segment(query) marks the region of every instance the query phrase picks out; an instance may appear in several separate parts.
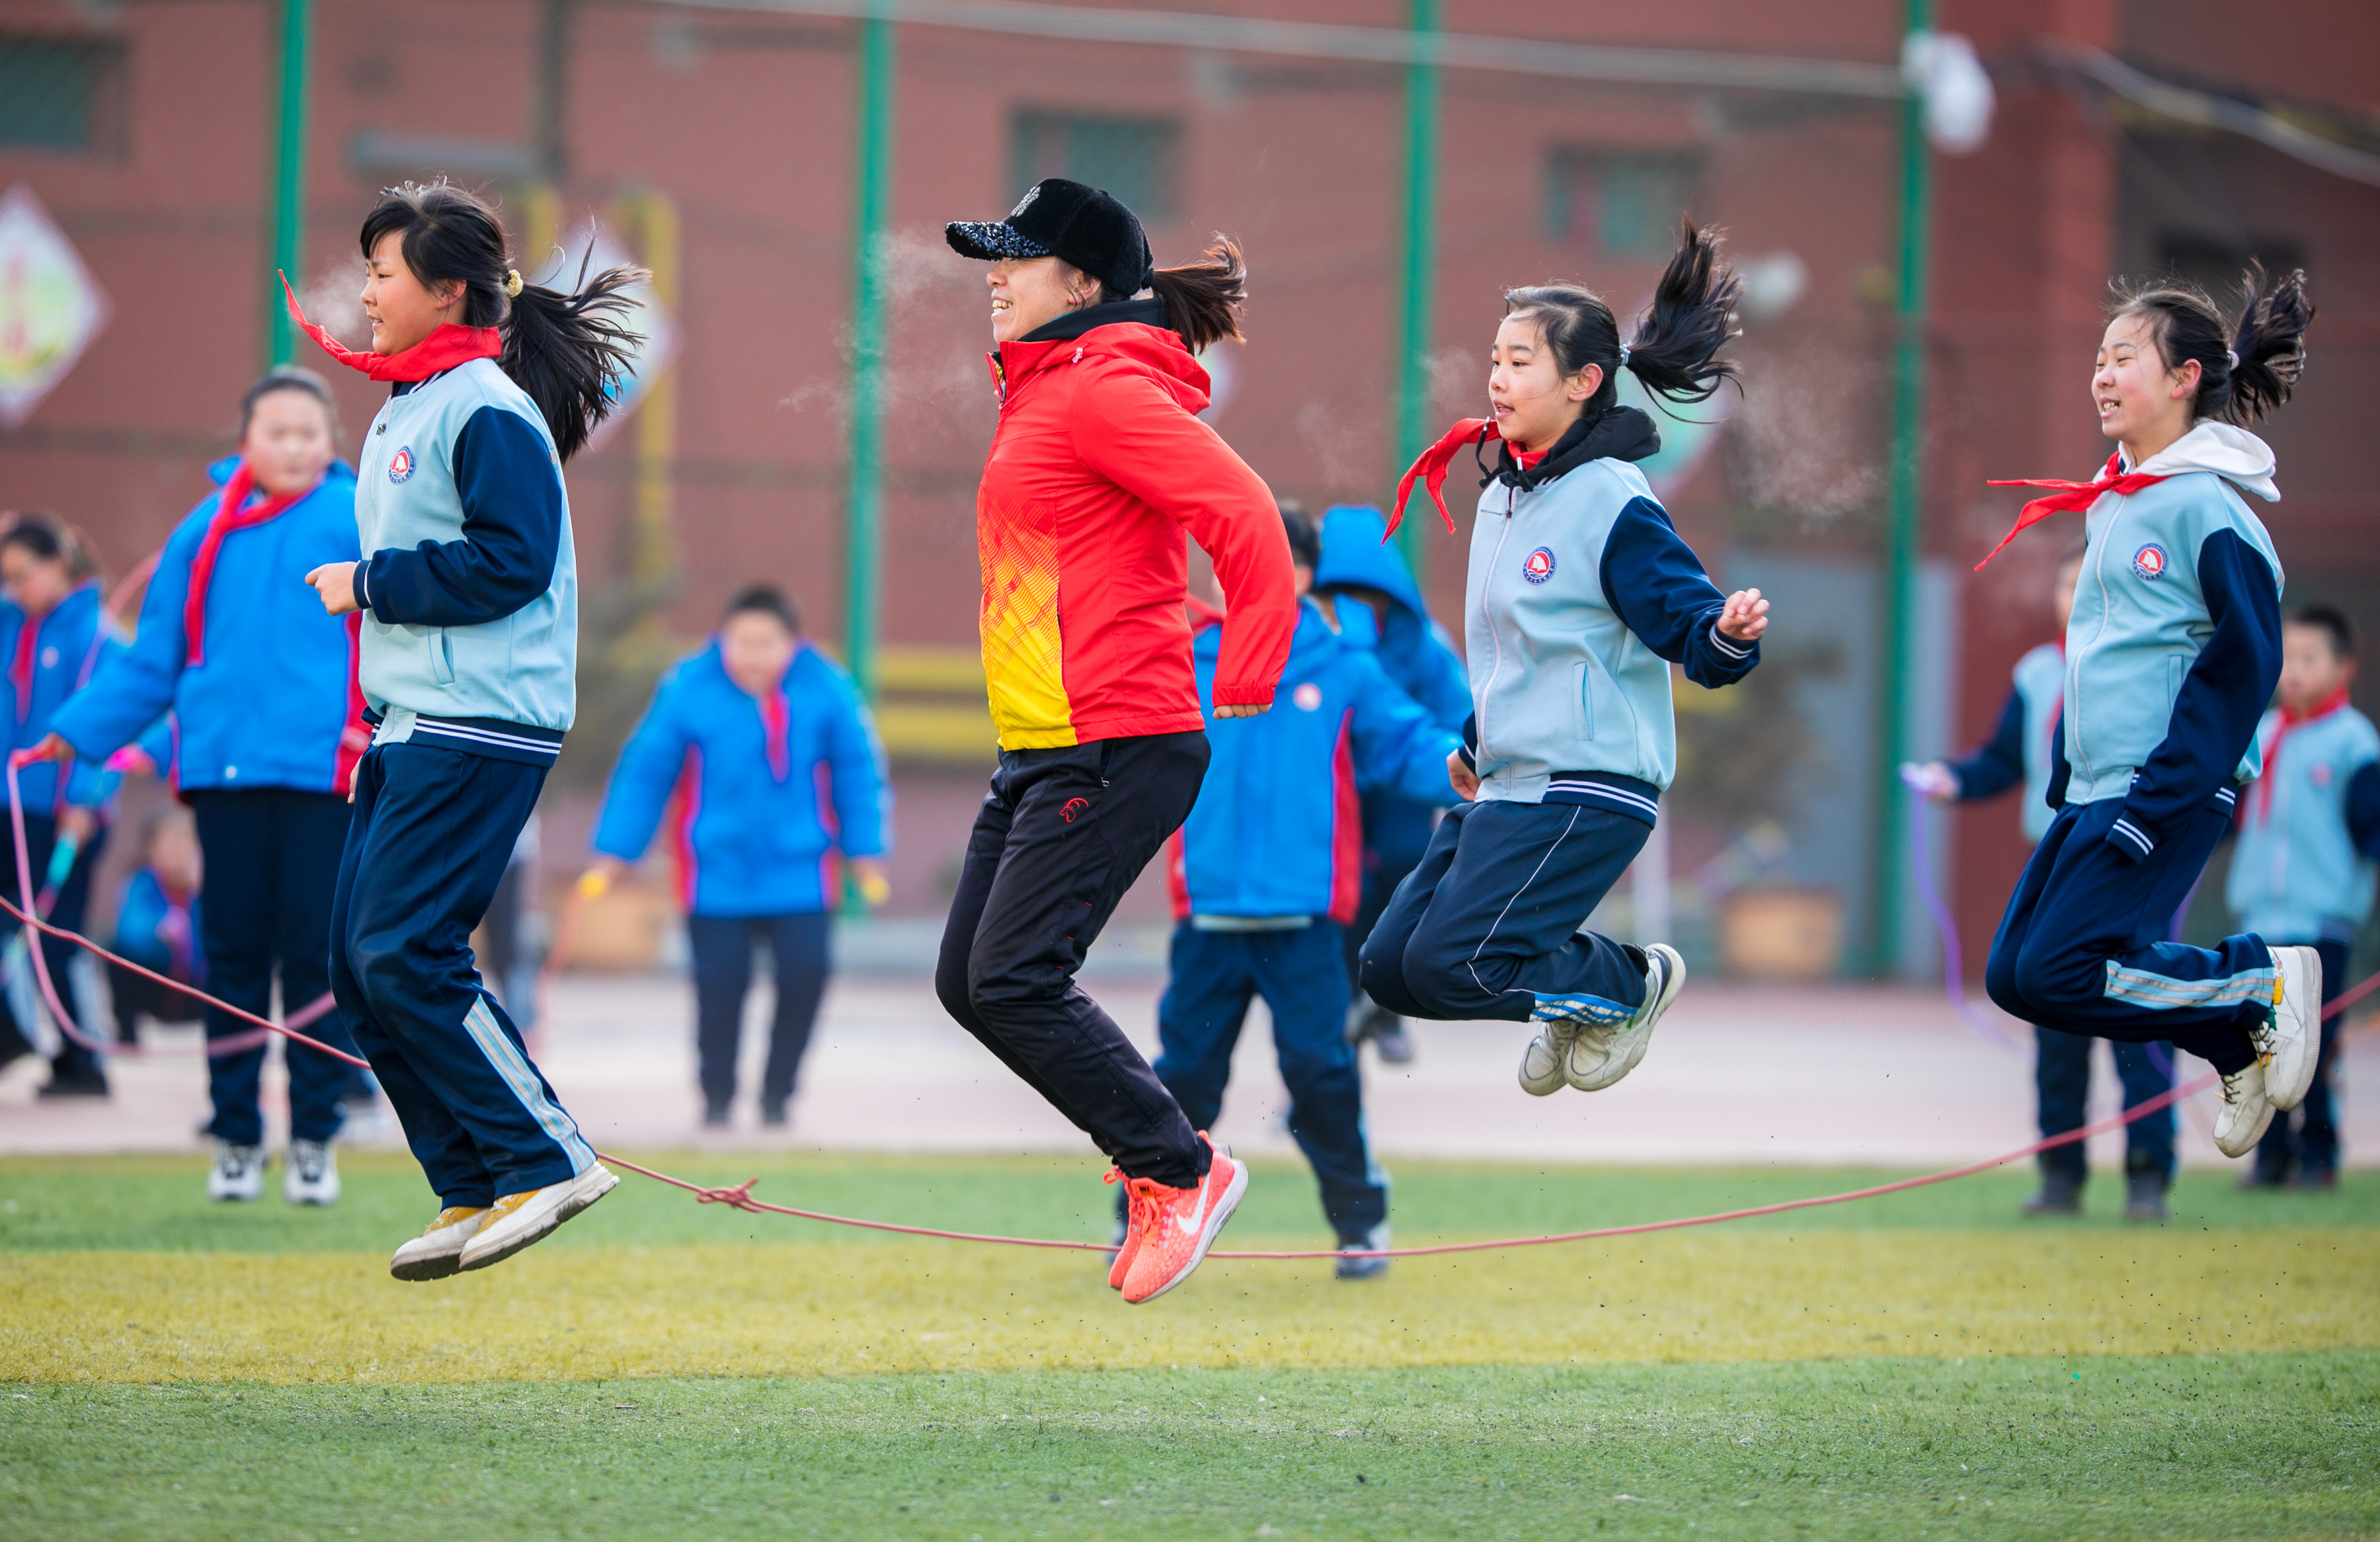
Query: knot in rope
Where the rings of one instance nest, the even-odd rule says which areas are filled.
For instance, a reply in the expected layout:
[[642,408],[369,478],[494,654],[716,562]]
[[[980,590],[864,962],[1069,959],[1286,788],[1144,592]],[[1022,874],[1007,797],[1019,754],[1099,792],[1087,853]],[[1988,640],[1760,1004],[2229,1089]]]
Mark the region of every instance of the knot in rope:
[[695,1190],[698,1202],[706,1204],[723,1204],[739,1209],[756,1213],[759,1210],[759,1202],[754,1199],[749,1191],[759,1180],[757,1176],[735,1186],[713,1188],[698,1188]]

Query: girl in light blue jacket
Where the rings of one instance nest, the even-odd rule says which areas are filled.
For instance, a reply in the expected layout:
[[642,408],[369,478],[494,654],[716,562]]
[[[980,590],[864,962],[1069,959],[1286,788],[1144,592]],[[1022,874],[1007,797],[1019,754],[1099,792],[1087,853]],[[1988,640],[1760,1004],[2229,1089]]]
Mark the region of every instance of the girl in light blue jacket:
[[[1653,1028],[1683,983],[1683,961],[1666,944],[1642,949],[1579,929],[1649,836],[1677,762],[1670,666],[1713,688],[1741,679],[1756,664],[1769,604],[1754,589],[1723,597],[1677,532],[1635,464],[1659,448],[1652,419],[1616,401],[1616,371],[1628,368],[1648,390],[1681,403],[1709,398],[1736,370],[1718,358],[1741,284],[1721,261],[1717,236],[1688,224],[1650,306],[1625,344],[1609,305],[1584,288],[1557,286],[1508,290],[1488,385],[1494,418],[1460,423],[1405,476],[1398,504],[1421,477],[1437,501],[1451,458],[1467,448],[1486,476],[1472,536],[1465,637],[1474,713],[1449,774],[1464,799],[1442,822],[1363,949],[1362,986],[1397,1014],[1441,1019],[1500,1018],[1537,1024],[1519,1073],[1524,1091],[1609,1087],[1641,1061]],[[1492,467],[1484,447],[1500,439]]]

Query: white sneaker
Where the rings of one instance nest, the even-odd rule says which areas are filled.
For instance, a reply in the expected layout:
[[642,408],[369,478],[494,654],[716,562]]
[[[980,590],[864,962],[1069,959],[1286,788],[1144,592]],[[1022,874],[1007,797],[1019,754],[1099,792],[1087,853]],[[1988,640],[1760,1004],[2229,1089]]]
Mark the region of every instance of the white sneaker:
[[261,1145],[237,1145],[218,1139],[215,1147],[215,1158],[207,1178],[207,1194],[211,1200],[247,1202],[260,1200],[263,1190],[263,1174],[267,1158]]
[[2260,1059],[2239,1072],[2222,1077],[2221,1091],[2222,1104],[2216,1115],[2214,1135],[2218,1148],[2228,1157],[2243,1158],[2254,1149],[2274,1118],[2275,1109],[2266,1092],[2264,1064]]
[[288,1204],[327,1206],[336,1203],[341,1195],[341,1184],[331,1142],[292,1139],[285,1154],[284,1198]]
[[1564,1065],[1583,1025],[1569,1019],[1540,1020],[1536,1033],[1526,1048],[1517,1075],[1521,1087],[1532,1096],[1546,1097],[1567,1086]]
[[392,1257],[390,1273],[399,1281],[417,1281],[445,1278],[457,1272],[463,1248],[481,1228],[492,1212],[487,1208],[450,1207],[443,1208],[419,1236],[402,1245]]
[[1613,1085],[1629,1074],[1643,1060],[1655,1026],[1682,989],[1686,972],[1682,957],[1670,945],[1657,943],[1646,947],[1645,988],[1643,1004],[1633,1015],[1609,1030],[1581,1034],[1565,1062],[1567,1084],[1582,1091],[1602,1090]]
[[2320,1056],[2323,972],[2318,950],[2308,946],[2272,947],[2277,980],[2273,1011],[2265,1026],[2250,1032],[2262,1062],[2266,1092],[2274,1110],[2285,1111],[2298,1108],[2311,1087]]
[[458,1269],[471,1270],[497,1263],[538,1242],[615,1187],[618,1178],[599,1162],[564,1183],[499,1197],[484,1224],[462,1249]]

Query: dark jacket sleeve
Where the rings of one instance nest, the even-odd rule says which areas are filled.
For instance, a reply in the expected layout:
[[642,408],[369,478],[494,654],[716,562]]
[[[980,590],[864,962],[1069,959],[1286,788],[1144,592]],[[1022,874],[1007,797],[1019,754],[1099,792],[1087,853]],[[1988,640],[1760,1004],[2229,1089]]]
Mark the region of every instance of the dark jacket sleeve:
[[1626,625],[1659,658],[1682,664],[1689,680],[1709,688],[1730,684],[1749,674],[1758,662],[1758,642],[1740,643],[1720,634],[1716,625],[1726,601],[1690,547],[1678,535],[1664,510],[1647,499],[1637,498],[1621,509],[1606,541],[1599,575],[1606,599]]
[[2059,713],[2053,724],[2050,736],[2051,754],[2049,774],[2044,796],[2045,804],[2055,813],[2064,807],[2071,772],[2071,765],[2066,752],[2062,704]]
[[2352,844],[2357,852],[2368,860],[2380,861],[2380,762],[2365,764],[2350,775],[2345,801],[2346,820]]
[[1992,736],[1963,759],[1949,762],[1949,768],[1959,781],[1959,800],[1967,801],[1994,797],[2022,780],[2024,771],[2023,742],[2026,714],[2022,692],[2011,688]]
[[2279,591],[2275,573],[2265,558],[2228,528],[2209,535],[2199,550],[2196,571],[2214,630],[2185,677],[2169,718],[2168,735],[2143,764],[2107,842],[2136,863],[2148,856],[2174,820],[2206,803],[2231,778],[2256,733],[2277,682],[2281,660]]
[[512,614],[545,592],[552,583],[561,536],[563,504],[560,473],[537,431],[516,413],[492,405],[474,413],[456,438],[454,454],[456,486],[464,512],[463,540],[373,552],[358,566],[358,600],[382,623],[452,626],[483,624]]

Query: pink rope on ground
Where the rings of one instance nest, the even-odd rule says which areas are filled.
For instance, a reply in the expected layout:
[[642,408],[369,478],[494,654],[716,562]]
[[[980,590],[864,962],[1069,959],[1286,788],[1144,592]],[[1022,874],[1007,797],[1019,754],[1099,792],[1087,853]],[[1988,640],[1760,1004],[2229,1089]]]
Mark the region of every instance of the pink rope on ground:
[[[1542,1246],[1689,1228],[1862,1200],[1960,1179],[2117,1129],[2220,1081],[2212,1072],[2107,1118],[2000,1155],[1928,1174],[1855,1190],[1706,1215],[1540,1236],[1375,1250],[1212,1251],[1208,1257],[1221,1259],[1283,1260],[1358,1257],[1408,1257]],[[1111,1252],[1110,1245],[1087,1241],[1026,1238],[912,1226],[774,1205],[751,1196],[757,1178],[726,1187],[705,1186],[599,1150],[598,1160],[695,1195],[699,1202],[847,1227],[937,1239],[1053,1250]],[[370,1062],[122,958],[79,933],[55,926],[33,913],[16,759],[6,767],[23,909],[0,897],[0,910],[40,933],[55,936],[267,1031],[306,1045],[366,1070]],[[2322,1011],[2322,1020],[2338,1014],[2380,988],[2379,972],[2344,992]],[[67,1020],[36,944],[29,948],[45,1000],[63,1026]]]

